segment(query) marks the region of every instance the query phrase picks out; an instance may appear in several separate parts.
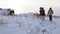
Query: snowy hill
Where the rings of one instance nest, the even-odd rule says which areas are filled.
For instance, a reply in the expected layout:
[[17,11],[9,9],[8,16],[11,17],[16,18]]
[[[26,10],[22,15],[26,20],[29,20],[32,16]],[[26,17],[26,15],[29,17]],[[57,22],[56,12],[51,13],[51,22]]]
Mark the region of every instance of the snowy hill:
[[47,16],[46,16],[44,21],[42,23],[42,19],[41,18],[37,18],[36,15],[35,17],[33,13],[29,13],[27,14],[23,14],[12,16],[6,16],[0,15],[0,34],[59,34],[60,32],[60,18],[53,18],[53,21],[51,23],[49,20]]

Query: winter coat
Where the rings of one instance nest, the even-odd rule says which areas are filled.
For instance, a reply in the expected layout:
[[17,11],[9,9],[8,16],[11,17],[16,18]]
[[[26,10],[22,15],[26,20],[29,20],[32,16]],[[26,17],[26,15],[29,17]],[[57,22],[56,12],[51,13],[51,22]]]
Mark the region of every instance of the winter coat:
[[53,10],[48,10],[48,15],[52,15],[53,14]]
[[39,13],[40,11],[40,15],[45,16],[45,10],[44,9],[40,9]]

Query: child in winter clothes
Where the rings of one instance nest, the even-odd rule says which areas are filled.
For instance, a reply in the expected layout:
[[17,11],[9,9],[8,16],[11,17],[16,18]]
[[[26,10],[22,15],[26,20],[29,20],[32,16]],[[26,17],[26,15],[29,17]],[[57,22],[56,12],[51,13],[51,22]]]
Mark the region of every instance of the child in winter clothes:
[[40,7],[40,10],[39,10],[41,18],[44,20],[45,12],[45,11],[43,7]]

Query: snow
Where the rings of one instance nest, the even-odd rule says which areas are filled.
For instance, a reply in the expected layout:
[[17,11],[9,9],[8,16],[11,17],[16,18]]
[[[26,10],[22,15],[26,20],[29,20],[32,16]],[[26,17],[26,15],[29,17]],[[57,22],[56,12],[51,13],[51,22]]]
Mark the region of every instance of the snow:
[[4,9],[0,10],[0,15],[5,15],[9,14],[9,10],[8,12],[7,9]]
[[33,15],[35,14],[29,13],[27,14],[22,14],[14,16],[6,16],[0,15],[0,34],[43,34],[43,30],[44,32],[44,34],[59,34],[60,32],[60,18],[53,18],[53,21],[51,23],[49,20],[47,16],[46,16],[44,21],[42,23],[42,19],[40,18],[41,19],[35,18],[37,17]]

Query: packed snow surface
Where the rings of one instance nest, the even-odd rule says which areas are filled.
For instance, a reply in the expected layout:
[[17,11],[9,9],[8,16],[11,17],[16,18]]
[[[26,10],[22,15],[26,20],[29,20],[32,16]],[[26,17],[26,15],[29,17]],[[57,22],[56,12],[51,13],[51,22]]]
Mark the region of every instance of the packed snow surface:
[[43,22],[41,18],[37,18],[37,17],[33,15],[35,14],[19,14],[21,15],[12,16],[8,16],[0,15],[0,34],[59,34],[60,32],[60,18],[53,18],[53,21],[52,22],[50,21],[49,20],[47,16],[46,16],[44,21]]

